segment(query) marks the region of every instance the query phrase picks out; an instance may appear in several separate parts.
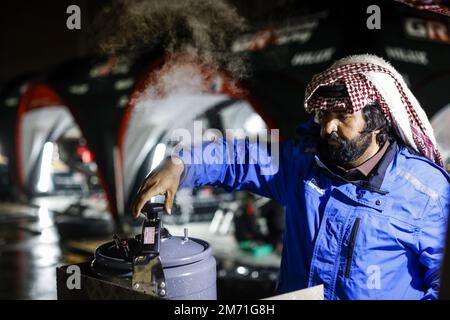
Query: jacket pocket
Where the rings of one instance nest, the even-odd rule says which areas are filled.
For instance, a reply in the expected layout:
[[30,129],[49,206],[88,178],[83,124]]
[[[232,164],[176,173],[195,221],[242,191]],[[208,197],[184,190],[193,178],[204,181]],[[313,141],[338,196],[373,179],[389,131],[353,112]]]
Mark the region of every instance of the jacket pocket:
[[345,277],[348,278],[350,277],[351,266],[352,264],[355,245],[358,232],[361,220],[361,218],[357,217],[352,227],[349,241],[348,252],[345,271]]

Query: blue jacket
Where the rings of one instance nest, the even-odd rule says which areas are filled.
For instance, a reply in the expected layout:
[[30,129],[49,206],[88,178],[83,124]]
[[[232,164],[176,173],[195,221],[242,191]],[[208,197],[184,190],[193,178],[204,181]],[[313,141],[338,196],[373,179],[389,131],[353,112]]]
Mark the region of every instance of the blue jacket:
[[[247,141],[228,141],[223,139],[178,153],[185,163],[185,168],[180,187],[191,187],[209,185],[221,187],[228,191],[245,189],[273,199],[286,207],[286,224],[278,287],[278,292],[283,293],[320,284],[324,285],[325,299],[436,299],[438,295],[441,262],[443,255],[450,200],[450,177],[443,169],[426,159],[395,143],[391,145],[369,181],[350,182],[335,174],[321,161],[317,153],[318,141],[313,138],[305,138],[300,141],[290,140],[280,144],[278,171],[271,174],[262,174],[261,169],[272,159],[269,150]],[[228,151],[231,155],[235,161],[222,161]],[[245,162],[238,158],[239,150],[245,152]],[[192,164],[186,164],[189,155]]]

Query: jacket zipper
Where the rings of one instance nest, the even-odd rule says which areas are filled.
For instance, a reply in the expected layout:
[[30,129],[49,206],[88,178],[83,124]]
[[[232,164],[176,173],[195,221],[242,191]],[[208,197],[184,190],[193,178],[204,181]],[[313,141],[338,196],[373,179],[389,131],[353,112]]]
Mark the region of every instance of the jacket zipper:
[[351,231],[349,245],[347,260],[345,272],[345,277],[348,278],[350,277],[351,264],[352,264],[354,250],[356,239],[361,219],[360,217],[356,218]]

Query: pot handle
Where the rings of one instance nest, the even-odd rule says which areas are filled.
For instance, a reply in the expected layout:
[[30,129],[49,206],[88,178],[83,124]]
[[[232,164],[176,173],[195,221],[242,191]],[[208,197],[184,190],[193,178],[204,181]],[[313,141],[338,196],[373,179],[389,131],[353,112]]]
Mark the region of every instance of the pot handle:
[[156,219],[158,215],[159,212],[163,212],[165,211],[163,203],[156,203],[146,202],[144,206],[141,211],[142,212],[146,215],[148,219]]

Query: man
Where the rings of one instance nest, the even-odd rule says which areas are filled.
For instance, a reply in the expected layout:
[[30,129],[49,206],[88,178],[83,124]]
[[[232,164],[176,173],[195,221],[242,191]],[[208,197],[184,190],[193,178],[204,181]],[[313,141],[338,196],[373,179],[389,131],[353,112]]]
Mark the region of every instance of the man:
[[[371,55],[358,55],[344,58],[334,63],[332,67],[315,76],[306,89],[305,104],[306,111],[314,115],[317,125],[310,124],[299,127],[303,137],[299,142],[287,141],[280,145],[279,170],[271,175],[261,175],[260,167],[272,156],[260,149],[265,160],[255,164],[240,164],[214,163],[211,159],[199,164],[185,164],[181,161],[166,161],[146,178],[133,206],[133,216],[137,216],[146,200],[157,194],[166,194],[166,209],[170,213],[174,195],[179,186],[196,186],[207,185],[220,186],[230,191],[244,189],[269,197],[286,206],[286,225],[278,288],[279,294],[324,283],[325,299],[436,299],[438,295],[440,272],[450,200],[449,176],[442,167],[442,160],[437,149],[432,129],[424,112],[396,70],[382,59]],[[221,140],[208,145],[213,154],[222,155],[232,141]],[[247,157],[259,145],[241,141],[234,144],[244,144]],[[195,157],[195,147],[189,155]]]

